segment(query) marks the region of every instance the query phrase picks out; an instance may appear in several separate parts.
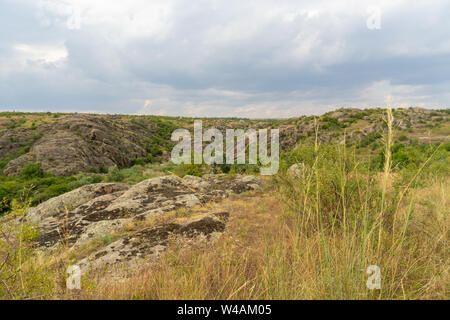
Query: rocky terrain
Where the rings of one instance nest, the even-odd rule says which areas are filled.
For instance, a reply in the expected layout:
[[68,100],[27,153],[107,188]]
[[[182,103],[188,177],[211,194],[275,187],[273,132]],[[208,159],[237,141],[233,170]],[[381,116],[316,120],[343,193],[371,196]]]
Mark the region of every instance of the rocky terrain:
[[[39,163],[44,171],[57,175],[69,176],[82,171],[100,172],[114,165],[121,167],[130,167],[135,159],[141,159],[152,162],[156,157],[166,161],[173,145],[170,140],[171,132],[178,127],[192,129],[194,119],[173,117],[74,114],[46,114],[2,113],[0,117],[0,151],[2,162],[1,167],[5,175],[18,175],[27,163]],[[381,109],[341,109],[321,115],[318,120],[321,142],[342,142],[345,130],[348,142],[360,143],[371,139],[383,130],[384,123],[383,118],[385,112]],[[425,143],[443,141],[450,133],[448,117],[448,110],[431,110],[415,108],[394,110],[395,129],[408,138],[415,139]],[[313,136],[315,130],[313,117],[304,117],[278,120],[222,119],[203,119],[204,128],[214,127],[223,131],[227,128],[280,128],[280,141],[282,150],[288,150],[300,142]]]
[[[38,228],[39,234],[35,245],[42,250],[54,250],[65,246],[69,249],[75,250],[95,239],[100,239],[113,233],[122,230],[127,226],[163,216],[169,212],[182,208],[190,208],[203,205],[209,201],[221,200],[233,193],[237,194],[248,191],[261,189],[261,180],[252,176],[237,176],[232,179],[225,175],[207,175],[202,178],[193,176],[178,177],[173,175],[149,179],[132,186],[119,183],[103,183],[87,185],[47,201],[31,209],[24,219]],[[188,241],[210,241],[216,239],[225,229],[228,216],[228,212],[207,212],[202,215],[193,217],[182,223],[170,222],[154,225],[141,229],[135,227],[129,232],[122,233],[121,237],[107,246],[101,248],[77,263],[83,270],[121,262],[133,264],[138,259],[147,259],[158,256],[160,252],[165,250],[170,240]]]
[[[163,222],[149,225],[144,222],[160,217],[165,217],[181,209],[188,209],[225,198],[231,194],[260,189],[261,185],[259,178],[249,175],[206,174],[201,177],[188,174],[181,178],[173,174],[147,179],[144,175],[134,183],[122,183],[120,178],[105,174],[110,167],[126,168],[138,163],[165,162],[173,145],[169,138],[175,128],[187,128],[192,130],[194,119],[142,116],[67,114],[6,114],[0,117],[0,151],[3,156],[4,178],[20,175],[28,163],[39,164],[46,174],[40,176],[41,189],[46,188],[45,181],[49,174],[56,176],[71,176],[81,172],[86,172],[103,174],[102,183],[83,182],[83,186],[49,199],[30,209],[25,219],[40,231],[35,243],[39,249],[47,252],[64,247],[68,250],[78,250],[89,245],[93,241],[107,237],[111,239],[77,262],[84,270],[123,262],[132,265],[139,259],[152,260],[168,247],[169,241],[180,241],[186,244],[217,239],[225,229],[228,217],[228,212],[206,212],[180,221],[170,219]],[[317,117],[306,117],[278,120],[222,119],[203,119],[203,128],[214,127],[224,132],[228,128],[280,128],[281,151],[288,151],[307,139],[314,139],[316,124],[321,133],[319,138],[322,142],[343,143],[344,135],[347,143],[363,147],[373,145],[384,130],[383,109],[340,109]],[[406,145],[414,140],[425,143],[444,141],[449,135],[448,109],[439,111],[411,108],[394,110],[394,129]],[[304,177],[305,167],[295,163],[288,171],[289,176]],[[10,180],[5,179],[4,188],[10,187]]]

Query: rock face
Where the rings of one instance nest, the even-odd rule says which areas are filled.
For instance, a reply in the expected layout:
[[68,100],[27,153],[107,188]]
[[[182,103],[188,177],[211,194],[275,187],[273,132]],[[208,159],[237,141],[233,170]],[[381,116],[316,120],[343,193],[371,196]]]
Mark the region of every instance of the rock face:
[[106,247],[94,253],[78,262],[77,265],[84,271],[101,267],[125,262],[130,265],[134,266],[144,259],[157,258],[167,247],[170,241],[175,241],[187,243],[191,241],[210,241],[215,239],[223,233],[228,219],[228,212],[218,212],[189,222],[184,224],[170,223],[144,229],[110,244]]
[[[164,176],[146,180],[133,186],[115,183],[104,183],[88,185],[49,200],[30,210],[26,218],[41,230],[37,239],[37,247],[54,249],[63,243],[75,249],[95,238],[104,237],[122,228],[126,225],[164,214],[179,208],[188,208],[208,202],[225,198],[231,194],[260,189],[261,180],[252,176],[237,176],[232,179],[225,175],[206,175],[202,178],[191,176],[180,178],[176,176]],[[200,219],[181,224],[172,223],[145,229],[113,243],[82,262],[86,265],[93,260],[95,265],[126,260],[133,256],[141,257],[155,256],[166,247],[170,236],[189,239],[202,237],[209,241],[224,231],[227,218],[227,213],[205,215]],[[96,259],[100,257],[104,257],[100,261]]]
[[56,123],[42,125],[35,129],[34,136],[29,134],[27,130],[19,130],[20,135],[8,130],[3,130],[0,140],[0,150],[10,151],[10,140],[15,140],[19,142],[32,144],[28,152],[9,162],[3,173],[9,175],[19,174],[25,165],[30,162],[38,162],[45,171],[58,175],[72,175],[84,170],[102,167],[107,168],[113,165],[128,166],[132,159],[146,156],[145,144],[151,141],[152,134],[157,130],[157,126],[150,122],[139,125],[133,123],[116,121],[114,116],[70,115],[62,118]]
[[54,198],[50,199],[36,207],[30,209],[27,216],[28,220],[35,224],[39,224],[49,218],[59,218],[64,213],[66,209],[69,211],[80,206],[89,204],[94,199],[100,199],[104,196],[109,197],[113,197],[122,193],[130,187],[126,184],[110,183],[97,183],[99,184],[86,185]]

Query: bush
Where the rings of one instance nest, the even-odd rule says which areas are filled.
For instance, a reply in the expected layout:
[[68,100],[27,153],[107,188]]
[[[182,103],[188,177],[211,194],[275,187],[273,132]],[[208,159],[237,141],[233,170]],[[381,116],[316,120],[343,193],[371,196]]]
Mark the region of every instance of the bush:
[[120,174],[123,176],[122,182],[134,184],[142,181],[145,179],[143,175],[144,167],[141,165],[134,165],[133,167],[120,170]]
[[40,165],[41,164],[29,163],[22,169],[21,174],[22,176],[29,179],[32,178],[41,178],[44,176],[44,172]]
[[102,165],[100,166],[98,172],[99,170],[99,173],[105,174],[109,171]]
[[342,126],[339,123],[337,118],[327,117],[329,116],[324,116],[320,119],[321,127],[323,130],[332,129],[338,129]]
[[117,166],[113,166],[108,169],[108,173],[107,180],[109,182],[120,182],[124,180],[124,176],[120,171]]
[[0,199],[3,199],[0,205],[0,215],[6,213],[10,210],[9,204],[15,199],[22,200],[29,199],[30,205],[34,206],[53,197],[59,196],[61,194],[72,190],[87,184],[97,183],[102,181],[102,177],[97,175],[87,176],[81,174],[70,177],[54,176],[50,174],[45,174],[41,177],[29,177],[28,175],[12,176],[8,176],[0,175]]
[[[447,150],[449,143],[443,145],[438,149],[438,145],[425,145],[414,143],[410,146],[406,146],[401,143],[396,143],[391,147],[392,157],[392,169],[398,171],[406,168],[413,170],[417,170],[429,157],[433,156],[430,162],[430,166],[439,162],[449,162],[450,152]],[[384,162],[384,150],[381,150],[377,157],[373,160],[372,164],[375,168],[382,169]]]
[[68,183],[67,184],[68,189],[71,190],[76,189],[82,186],[95,183],[99,183],[102,181],[102,177],[97,175],[87,176],[86,176],[82,174],[79,174],[74,177],[74,181],[72,181]]
[[172,172],[181,177],[183,177],[186,175],[198,176],[201,177],[204,173],[205,175],[205,167],[199,164],[182,164],[175,167]]
[[144,162],[142,158],[135,158],[137,159],[133,159],[132,158],[131,163],[132,166],[137,165],[144,165]]
[[365,147],[375,142],[382,137],[381,133],[377,132],[369,134],[363,139],[358,143],[358,147]]
[[162,155],[162,151],[159,145],[157,144],[150,144],[146,146],[146,151],[150,154],[155,157],[156,156],[160,156]]

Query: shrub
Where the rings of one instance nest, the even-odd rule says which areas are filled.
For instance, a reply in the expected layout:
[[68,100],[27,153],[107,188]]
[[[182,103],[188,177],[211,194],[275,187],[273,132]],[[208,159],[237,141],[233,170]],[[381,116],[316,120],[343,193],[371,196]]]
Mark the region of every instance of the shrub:
[[358,143],[358,147],[365,147],[375,142],[382,137],[381,133],[377,132],[373,133],[368,134],[364,139],[363,139]]
[[159,145],[155,144],[150,144],[146,146],[146,151],[153,156],[158,156],[162,155],[162,151]]
[[21,174],[22,176],[26,178],[41,178],[44,176],[44,172],[41,167],[40,164],[33,163],[29,163],[22,169]]
[[109,182],[119,182],[123,181],[124,177],[122,173],[120,171],[117,166],[113,166],[108,169],[108,173],[107,180]]
[[133,167],[120,170],[120,174],[123,177],[122,181],[126,183],[130,183],[132,184],[137,183],[145,179],[143,175],[144,166],[140,165],[134,165]]
[[197,176],[201,177],[205,172],[204,173],[204,168],[202,165],[198,164],[182,164],[178,166],[172,171],[178,176],[183,177],[186,175],[190,175]]
[[22,200],[28,198],[32,206],[36,205],[51,198],[72,190],[87,184],[97,183],[102,181],[102,177],[97,175],[86,176],[82,174],[70,177],[54,176],[48,173],[41,177],[30,177],[22,175],[18,176],[8,176],[0,175],[0,199],[5,199],[4,205],[0,205],[0,215],[3,213],[8,212],[10,208],[5,204],[10,203],[15,199]]
[[320,120],[321,124],[321,128],[324,130],[331,129],[337,129],[341,127],[341,126],[339,123],[337,118],[333,118],[328,116],[323,116]]
[[144,162],[142,158],[135,158],[137,159],[133,159],[132,158],[131,163],[132,166],[137,165],[144,165]]
[[[394,144],[391,149],[392,157],[392,164],[393,170],[399,170],[407,168],[413,170],[418,169],[428,158],[432,156],[430,163],[430,165],[434,165],[439,162],[444,162],[448,163],[450,155],[450,153],[447,149],[448,147],[448,143],[441,146],[435,145],[422,145],[413,142],[410,146],[406,146],[401,143]],[[377,157],[373,160],[372,165],[376,168],[382,169],[384,161],[384,150],[381,150]]]
[[73,181],[67,183],[68,190],[72,190],[88,184],[99,183],[102,181],[102,177],[97,175],[87,176],[86,176],[82,174],[79,174],[75,176]]

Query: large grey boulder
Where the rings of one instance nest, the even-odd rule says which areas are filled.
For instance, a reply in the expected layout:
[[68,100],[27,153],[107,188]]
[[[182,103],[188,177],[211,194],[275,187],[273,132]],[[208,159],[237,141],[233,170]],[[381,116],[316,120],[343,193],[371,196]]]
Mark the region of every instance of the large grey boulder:
[[50,217],[61,218],[65,213],[66,209],[70,211],[94,199],[104,195],[108,195],[110,196],[113,194],[118,195],[118,193],[123,192],[129,188],[129,186],[125,184],[115,183],[100,183],[96,184],[86,185],[54,198],[48,200],[36,207],[30,208],[27,216],[27,220],[38,225],[41,221]]
[[238,175],[232,179],[225,175],[212,175],[201,177],[187,176],[183,178],[172,175],[145,180],[131,187],[125,184],[107,183],[88,185],[49,200],[30,210],[26,219],[36,225],[40,230],[37,242],[39,247],[55,248],[62,244],[67,244],[71,247],[78,247],[95,238],[99,238],[121,229],[126,225],[137,221],[161,215],[178,208],[191,208],[206,202],[222,199],[233,193],[241,193],[247,191],[260,189],[261,185],[260,179],[252,176],[244,176]]

